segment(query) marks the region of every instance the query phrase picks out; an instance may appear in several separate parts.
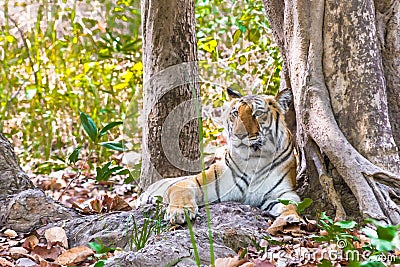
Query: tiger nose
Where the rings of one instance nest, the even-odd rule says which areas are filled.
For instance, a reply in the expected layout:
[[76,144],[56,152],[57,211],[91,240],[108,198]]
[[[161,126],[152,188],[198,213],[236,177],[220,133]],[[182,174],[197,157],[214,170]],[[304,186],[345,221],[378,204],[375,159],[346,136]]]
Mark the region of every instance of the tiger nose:
[[240,134],[241,133],[236,133],[235,136],[240,139],[243,139],[248,136],[248,133],[244,133]]

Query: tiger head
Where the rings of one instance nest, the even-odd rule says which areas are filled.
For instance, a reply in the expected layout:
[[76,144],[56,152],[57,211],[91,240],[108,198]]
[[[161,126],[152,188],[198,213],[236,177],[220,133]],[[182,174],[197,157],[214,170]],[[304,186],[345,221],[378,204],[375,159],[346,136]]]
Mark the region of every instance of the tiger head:
[[293,98],[291,91],[288,88],[280,92],[275,96],[259,95],[254,95],[244,96],[228,87],[228,95],[233,98],[226,113],[226,123],[225,127],[228,137],[228,148],[239,152],[240,153],[260,154],[268,151],[273,153],[282,148],[289,137],[290,133],[287,128],[284,119],[284,113],[288,110]]

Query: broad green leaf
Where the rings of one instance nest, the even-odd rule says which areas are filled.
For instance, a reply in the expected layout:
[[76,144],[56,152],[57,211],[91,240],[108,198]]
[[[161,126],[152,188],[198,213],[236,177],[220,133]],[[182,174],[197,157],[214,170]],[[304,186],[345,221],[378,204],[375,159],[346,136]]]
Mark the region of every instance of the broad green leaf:
[[305,198],[305,199],[297,204],[297,212],[300,214],[302,214],[306,208],[308,208],[313,202],[313,200],[309,198]]
[[108,142],[104,142],[98,143],[102,146],[112,150],[121,151],[125,151],[127,149],[122,142],[110,141],[106,141]]
[[353,228],[358,224],[354,221],[338,221],[340,222],[335,222],[334,225],[339,227],[343,229],[351,229]]
[[107,132],[109,130],[119,125],[123,124],[123,122],[121,121],[115,121],[117,122],[112,122],[108,124],[100,130],[99,134],[99,138],[100,137],[104,136]]
[[234,33],[232,39],[233,37],[233,44],[236,44],[241,36],[242,35],[242,31],[240,30],[236,30]]
[[364,261],[366,262],[362,262],[359,266],[364,267],[385,267],[387,266],[380,261]]
[[248,34],[248,40],[254,43],[257,43],[259,40],[261,36],[259,29],[252,29]]
[[78,160],[79,155],[82,148],[81,146],[76,148],[75,148],[68,158],[69,162],[74,163],[76,163]]
[[93,142],[97,142],[98,135],[97,134],[97,128],[94,122],[88,115],[83,112],[80,112],[80,117],[81,123],[85,131]]
[[94,267],[103,267],[105,264],[104,260],[100,260],[96,262],[93,266]]
[[377,228],[377,232],[379,239],[388,240],[386,241],[391,241],[396,237],[397,233],[397,227],[392,225],[389,225],[385,226],[378,226]]
[[284,205],[288,205],[294,202],[291,200],[282,199],[278,199],[278,201]]

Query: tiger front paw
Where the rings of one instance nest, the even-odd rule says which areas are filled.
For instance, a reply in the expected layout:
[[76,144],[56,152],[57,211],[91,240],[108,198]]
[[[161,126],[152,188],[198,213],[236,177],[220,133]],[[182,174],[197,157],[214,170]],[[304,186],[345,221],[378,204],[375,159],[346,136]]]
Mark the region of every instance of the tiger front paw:
[[184,224],[186,221],[185,210],[186,208],[190,221],[194,219],[198,213],[198,208],[196,204],[182,205],[175,205],[171,204],[167,207],[166,212],[164,218],[165,220],[169,220],[171,224]]

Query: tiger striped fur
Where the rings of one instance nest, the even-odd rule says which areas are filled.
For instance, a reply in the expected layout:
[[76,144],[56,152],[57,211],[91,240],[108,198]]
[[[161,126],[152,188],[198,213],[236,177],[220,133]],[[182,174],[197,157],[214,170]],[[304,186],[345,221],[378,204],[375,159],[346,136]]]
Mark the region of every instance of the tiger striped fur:
[[138,201],[139,205],[150,201],[156,196],[161,196],[168,205],[165,218],[174,224],[181,224],[185,222],[185,207],[189,212],[190,219],[194,218],[198,211],[198,205],[204,204],[204,193],[207,189],[208,199],[211,202],[234,201],[258,207],[268,212],[275,217],[281,215],[285,208],[277,199],[301,200],[294,190],[296,175],[296,161],[294,153],[294,146],[291,133],[286,126],[284,119],[284,114],[288,109],[292,99],[292,92],[287,89],[282,91],[275,96],[253,95],[243,97],[236,91],[228,89],[229,96],[233,98],[225,115],[225,130],[227,134],[227,144],[224,157],[208,168],[205,172],[205,177],[204,181],[201,173],[194,176],[164,179],[153,184],[140,197]]

